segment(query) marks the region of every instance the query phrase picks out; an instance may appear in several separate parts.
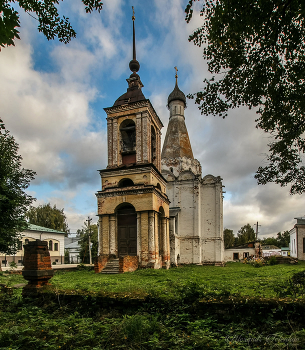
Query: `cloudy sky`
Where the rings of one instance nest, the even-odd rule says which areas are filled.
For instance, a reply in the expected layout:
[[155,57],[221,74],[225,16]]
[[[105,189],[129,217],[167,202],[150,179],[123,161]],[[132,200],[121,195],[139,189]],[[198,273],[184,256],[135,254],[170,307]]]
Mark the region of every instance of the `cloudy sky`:
[[[141,66],[139,74],[144,85],[143,93],[152,103],[164,125],[163,132],[165,136],[169,115],[166,105],[168,96],[174,87],[175,79],[174,65],[178,67],[179,87],[185,94],[199,91],[203,86],[203,78],[208,77],[207,66],[202,57],[202,49],[189,42],[188,37],[194,29],[202,25],[202,19],[197,11],[191,23],[187,24],[184,19],[184,9],[188,0],[104,0],[104,7],[101,13],[86,14],[81,0],[65,0],[60,5],[60,13],[68,16],[78,36],[67,45],[54,41],[48,41],[37,29],[37,21],[21,10],[20,40],[16,40],[16,46],[2,49],[0,53],[0,97],[1,115],[6,125],[19,144],[24,167],[34,170],[38,174],[27,191],[37,199],[34,205],[49,203],[65,210],[71,232],[75,232],[89,215],[96,221],[97,206],[95,194],[101,187],[98,170],[107,167],[106,115],[103,108],[112,106],[115,100],[127,90],[126,78],[131,74],[128,65],[132,57],[132,4],[135,8],[137,57]],[[260,237],[274,235],[279,231],[288,230],[293,227],[295,217],[304,215],[304,196],[289,196],[289,188],[282,188],[274,184],[258,186],[253,176],[258,167],[265,164],[269,135],[255,128],[255,112],[242,108],[231,111],[227,119],[209,116],[202,116],[193,101],[189,99],[185,115],[194,155],[201,163],[203,176],[207,174],[220,175],[225,186],[224,203],[224,227],[233,229],[235,233],[242,226],[248,223],[253,226],[258,220]]]

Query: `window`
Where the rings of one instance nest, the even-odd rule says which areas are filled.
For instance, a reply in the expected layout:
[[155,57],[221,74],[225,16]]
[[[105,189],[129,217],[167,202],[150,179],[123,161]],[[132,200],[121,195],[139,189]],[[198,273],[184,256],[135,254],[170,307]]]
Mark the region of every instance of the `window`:
[[244,258],[250,257],[249,256],[249,252],[244,252]]
[[23,264],[23,260],[18,260],[18,264]]
[[54,251],[58,251],[58,243],[54,243]]
[[28,244],[29,243],[29,239],[25,239],[25,244]]
[[7,264],[7,260],[2,260],[2,264],[6,265]]
[[120,180],[118,184],[118,187],[122,188],[123,187],[135,186],[134,185],[134,184],[132,180],[127,178]]
[[18,250],[22,250],[23,246],[22,248],[22,242],[20,239],[18,242]]
[[60,261],[57,259],[55,259],[55,262],[58,263]]
[[53,244],[52,240],[50,240],[48,245],[49,247],[49,251],[52,251],[53,249]]
[[233,253],[233,260],[239,260],[239,253]]

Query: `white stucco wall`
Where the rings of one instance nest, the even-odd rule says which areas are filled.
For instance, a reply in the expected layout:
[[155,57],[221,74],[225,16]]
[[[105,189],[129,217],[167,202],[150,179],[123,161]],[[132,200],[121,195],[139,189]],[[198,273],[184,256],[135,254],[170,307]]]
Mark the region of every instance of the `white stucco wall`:
[[297,241],[296,228],[294,228],[289,232],[290,234],[290,243],[289,248],[290,246],[290,256],[294,258],[297,258]]

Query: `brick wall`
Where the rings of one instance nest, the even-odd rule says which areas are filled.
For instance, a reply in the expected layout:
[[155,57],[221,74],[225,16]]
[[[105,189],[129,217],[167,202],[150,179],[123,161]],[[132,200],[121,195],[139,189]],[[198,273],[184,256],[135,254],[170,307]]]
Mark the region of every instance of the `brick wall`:
[[137,256],[126,256],[119,258],[119,269],[120,273],[125,272],[132,272],[137,270],[139,265],[138,258]]

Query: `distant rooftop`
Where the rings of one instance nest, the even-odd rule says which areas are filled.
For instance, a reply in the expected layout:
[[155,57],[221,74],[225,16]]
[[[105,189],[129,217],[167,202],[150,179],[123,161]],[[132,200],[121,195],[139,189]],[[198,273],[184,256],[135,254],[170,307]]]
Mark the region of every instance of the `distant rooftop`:
[[35,231],[37,231],[42,232],[40,231],[52,233],[65,234],[65,232],[52,229],[47,228],[40,226],[32,224],[29,224],[28,230]]
[[305,217],[295,217],[297,218],[293,218],[297,220],[297,224],[304,224],[305,226]]

